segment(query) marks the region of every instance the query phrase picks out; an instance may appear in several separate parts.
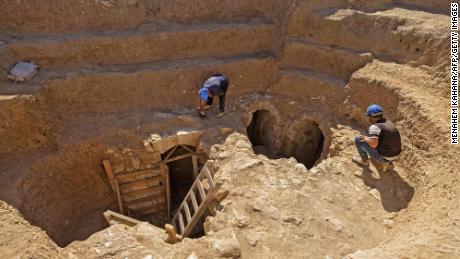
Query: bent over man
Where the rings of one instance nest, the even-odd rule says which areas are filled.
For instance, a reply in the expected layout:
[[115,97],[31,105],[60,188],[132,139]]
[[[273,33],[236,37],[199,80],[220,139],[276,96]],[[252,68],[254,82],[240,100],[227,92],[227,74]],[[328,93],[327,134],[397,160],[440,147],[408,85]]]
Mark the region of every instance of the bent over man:
[[206,80],[202,86],[198,93],[199,99],[199,105],[198,110],[201,117],[205,117],[205,113],[204,110],[208,108],[213,104],[213,100],[214,96],[218,96],[219,100],[219,112],[217,118],[223,116],[225,111],[225,104],[226,94],[228,89],[229,83],[229,79],[225,76],[221,74],[215,74]]

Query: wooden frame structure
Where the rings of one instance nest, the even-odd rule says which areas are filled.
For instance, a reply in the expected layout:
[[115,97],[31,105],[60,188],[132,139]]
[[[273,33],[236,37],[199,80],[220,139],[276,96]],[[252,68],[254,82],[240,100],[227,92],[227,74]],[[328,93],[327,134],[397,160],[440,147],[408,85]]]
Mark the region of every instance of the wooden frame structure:
[[[141,210],[148,214],[156,213],[158,208],[163,208],[166,212],[168,220],[173,224],[168,226],[168,232],[171,236],[177,230],[177,236],[180,237],[190,235],[192,230],[204,213],[208,210],[213,197],[220,185],[216,185],[208,168],[209,163],[205,164],[201,171],[199,171],[199,158],[202,154],[198,153],[195,148],[190,146],[178,144],[160,156],[163,158],[157,163],[156,169],[141,169],[134,171],[114,173],[112,166],[109,160],[104,160],[102,163],[107,175],[111,187],[117,196],[119,211],[121,214],[110,211],[105,212],[104,215],[109,224],[123,223],[129,225],[141,222],[130,217],[138,215],[134,213],[137,210]],[[175,215],[171,218],[171,194],[170,175],[168,163],[183,159],[191,157],[194,176],[195,180]],[[164,202],[164,207],[159,206],[159,202]],[[203,185],[202,181],[207,181],[207,185]],[[173,237],[170,241],[175,242]],[[174,231],[170,230],[173,226]]]

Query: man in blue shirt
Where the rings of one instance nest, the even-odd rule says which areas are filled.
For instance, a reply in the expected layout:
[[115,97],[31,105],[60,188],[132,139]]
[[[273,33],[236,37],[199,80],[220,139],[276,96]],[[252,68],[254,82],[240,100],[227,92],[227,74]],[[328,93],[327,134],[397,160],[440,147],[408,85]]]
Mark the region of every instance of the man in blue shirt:
[[205,113],[204,110],[208,108],[212,105],[214,96],[218,96],[219,100],[219,112],[217,117],[223,117],[225,110],[225,103],[226,93],[228,89],[229,83],[229,79],[225,76],[221,74],[215,74],[206,80],[201,88],[198,93],[199,99],[199,106],[198,111],[201,117],[205,117]]

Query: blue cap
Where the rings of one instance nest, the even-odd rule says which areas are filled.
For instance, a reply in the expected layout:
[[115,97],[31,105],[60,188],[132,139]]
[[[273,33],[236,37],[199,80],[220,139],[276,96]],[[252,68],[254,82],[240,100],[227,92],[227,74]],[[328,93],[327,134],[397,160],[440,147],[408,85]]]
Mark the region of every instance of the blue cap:
[[203,88],[200,89],[198,93],[200,99],[204,101],[206,101],[208,99],[209,95],[209,91],[208,89],[203,87]]
[[372,105],[370,105],[367,110],[367,114],[365,115],[369,116],[373,116],[371,117],[381,115],[383,114],[383,108],[381,106],[374,104]]

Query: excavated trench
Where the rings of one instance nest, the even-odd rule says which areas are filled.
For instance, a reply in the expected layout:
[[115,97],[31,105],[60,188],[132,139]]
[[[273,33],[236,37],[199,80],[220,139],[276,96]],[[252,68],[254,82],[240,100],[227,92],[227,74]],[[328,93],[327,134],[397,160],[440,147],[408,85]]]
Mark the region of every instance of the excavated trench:
[[[93,234],[106,228],[107,224],[102,216],[105,210],[119,211],[116,192],[112,190],[105,171],[100,162],[108,158],[106,150],[110,150],[110,157],[114,157],[113,170],[119,170],[120,165],[116,163],[116,159],[122,159],[126,170],[133,170],[130,166],[141,157],[140,162],[142,167],[150,167],[141,156],[150,154],[144,151],[130,150],[126,148],[115,151],[102,144],[77,144],[65,150],[50,154],[38,154],[36,159],[30,161],[29,168],[25,168],[24,176],[20,180],[21,205],[18,207],[27,220],[45,230],[50,237],[60,246],[64,247],[76,240],[84,240]],[[311,120],[305,119],[297,122],[290,127],[280,130],[274,127],[274,116],[269,110],[258,110],[252,113],[252,118],[246,130],[255,152],[273,159],[294,157],[308,168],[312,167],[320,160],[324,147],[324,136],[317,123]],[[195,180],[192,157],[187,157],[167,162],[172,157],[186,156],[188,152],[196,147],[185,145],[185,148],[181,146],[175,146],[163,151],[161,158],[165,163],[169,177],[169,188],[171,195],[171,203],[170,214],[174,215]],[[128,214],[133,218],[148,222],[161,228],[170,221],[164,211],[157,211],[152,215],[144,215]],[[190,237],[198,237],[204,235],[203,224],[202,218]],[[207,157],[202,157],[198,162],[198,168],[202,168]],[[138,145],[135,143],[124,143],[129,147]],[[163,179],[158,186],[165,185]]]

